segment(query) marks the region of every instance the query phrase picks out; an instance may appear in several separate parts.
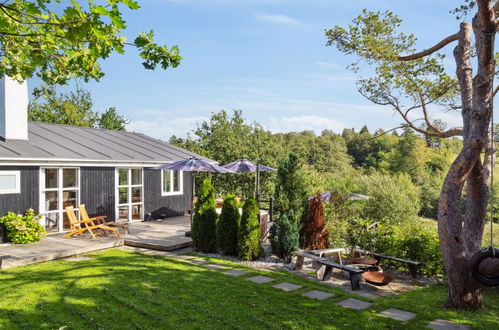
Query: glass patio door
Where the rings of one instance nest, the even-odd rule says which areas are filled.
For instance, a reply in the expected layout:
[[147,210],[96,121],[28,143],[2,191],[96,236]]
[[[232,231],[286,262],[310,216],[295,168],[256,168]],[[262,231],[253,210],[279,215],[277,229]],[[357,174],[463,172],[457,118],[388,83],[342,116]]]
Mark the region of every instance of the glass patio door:
[[45,228],[47,233],[53,233],[62,232],[70,230],[70,225],[66,214],[65,207],[72,205],[75,209],[76,214],[79,218],[77,207],[79,204],[79,168],[41,168],[40,175],[40,212],[42,215],[42,224]]
[[116,212],[118,221],[123,222],[137,221],[143,219],[143,172],[142,168],[118,168],[116,171],[116,199],[117,203]]

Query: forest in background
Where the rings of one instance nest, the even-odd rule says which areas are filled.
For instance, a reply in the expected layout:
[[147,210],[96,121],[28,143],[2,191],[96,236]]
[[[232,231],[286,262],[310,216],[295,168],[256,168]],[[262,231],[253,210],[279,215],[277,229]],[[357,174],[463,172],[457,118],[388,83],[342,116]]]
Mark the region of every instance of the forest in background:
[[[272,133],[264,128],[262,123],[245,121],[243,112],[239,110],[228,112],[223,110],[213,114],[208,120],[198,124],[198,128],[188,133],[187,138],[172,136],[169,142],[215,160],[221,164],[225,164],[241,158],[252,160],[260,159],[260,163],[276,168],[281,160],[285,158],[293,151],[300,159],[309,195],[328,190],[358,193],[374,197],[366,203],[371,205],[375,220],[383,214],[395,222],[402,221],[410,217],[419,216],[436,219],[440,189],[447,170],[463,144],[460,139],[426,139],[418,135],[408,128],[404,128],[387,133],[380,129],[371,132],[365,125],[359,132],[352,129],[345,129],[340,134],[326,129],[318,136],[312,131],[284,133]],[[215,189],[219,196],[231,191],[241,195],[253,194],[254,186],[254,174],[214,175]],[[262,177],[262,193],[268,195],[274,192],[276,174],[271,172],[263,172]]]

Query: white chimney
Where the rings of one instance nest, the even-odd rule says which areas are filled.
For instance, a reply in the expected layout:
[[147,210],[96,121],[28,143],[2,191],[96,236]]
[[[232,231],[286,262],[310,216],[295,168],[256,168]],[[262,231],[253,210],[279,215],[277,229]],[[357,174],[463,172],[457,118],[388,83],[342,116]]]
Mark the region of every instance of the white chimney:
[[7,140],[28,140],[28,122],[27,118],[28,104],[28,90],[26,81],[20,83],[6,76],[0,78],[0,138]]

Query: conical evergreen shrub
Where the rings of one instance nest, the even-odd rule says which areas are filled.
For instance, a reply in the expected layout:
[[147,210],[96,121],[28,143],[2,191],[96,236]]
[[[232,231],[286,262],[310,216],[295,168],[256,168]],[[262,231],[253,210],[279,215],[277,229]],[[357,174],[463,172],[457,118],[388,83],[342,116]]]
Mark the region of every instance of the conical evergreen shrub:
[[221,214],[217,223],[217,231],[216,235],[217,243],[217,249],[224,254],[233,256],[237,256],[237,250],[238,232],[241,218],[235,197],[233,195],[229,195],[224,200]]
[[274,224],[271,229],[273,239],[272,243],[272,247],[275,254],[279,257],[283,259],[285,263],[291,262],[292,254],[293,251],[298,250],[299,244],[299,234],[297,222],[293,212],[289,211],[288,213],[281,216],[278,223]]
[[238,257],[243,260],[255,260],[261,253],[262,249],[260,243],[260,239],[259,210],[257,202],[254,198],[248,198],[244,203],[238,235]]
[[205,253],[216,252],[216,229],[217,215],[215,205],[214,189],[210,179],[206,178],[202,183],[198,190],[198,195],[197,193],[198,200],[196,204],[194,217],[193,218],[192,231],[193,247],[194,249]]
[[294,153],[290,153],[288,157],[280,162],[277,175],[278,179],[275,196],[276,199],[275,210],[277,214],[276,220],[271,228],[269,238],[273,253],[282,258],[288,261],[293,250],[297,250],[299,246],[299,225],[304,212],[307,197],[305,185],[304,174],[299,159]]

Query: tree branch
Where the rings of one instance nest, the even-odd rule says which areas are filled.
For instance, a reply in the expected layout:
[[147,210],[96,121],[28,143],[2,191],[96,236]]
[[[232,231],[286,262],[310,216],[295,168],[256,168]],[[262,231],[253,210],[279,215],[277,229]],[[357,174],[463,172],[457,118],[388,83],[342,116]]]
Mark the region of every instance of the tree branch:
[[435,52],[452,42],[458,40],[458,33],[456,33],[444,39],[432,47],[425,50],[421,52],[409,55],[403,56],[399,56],[398,59],[400,61],[409,61],[421,58],[431,54]]

